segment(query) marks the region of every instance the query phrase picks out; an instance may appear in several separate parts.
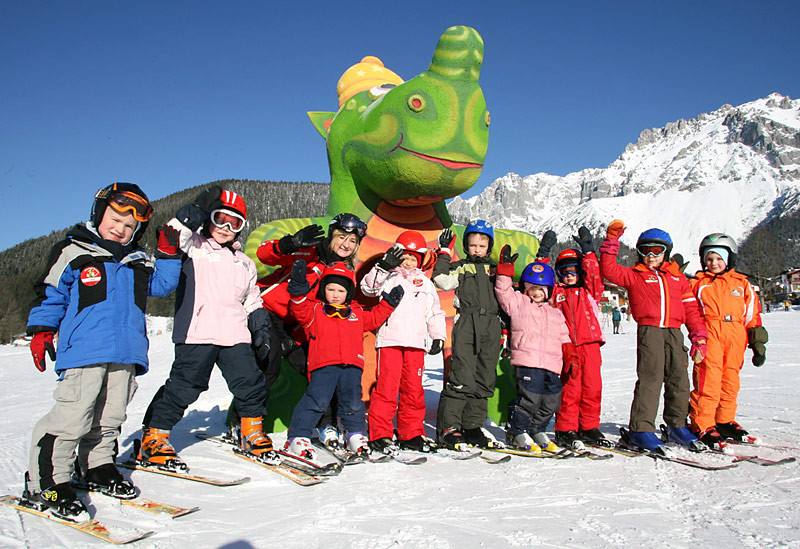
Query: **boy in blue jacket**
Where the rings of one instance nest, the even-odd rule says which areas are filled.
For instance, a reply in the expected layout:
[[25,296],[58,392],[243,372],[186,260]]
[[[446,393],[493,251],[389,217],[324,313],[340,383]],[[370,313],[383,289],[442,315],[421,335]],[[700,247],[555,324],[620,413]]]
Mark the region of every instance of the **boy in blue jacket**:
[[[137,386],[134,376],[147,372],[149,344],[146,333],[145,311],[147,296],[166,296],[177,287],[180,270],[177,231],[166,225],[157,229],[158,247],[155,258],[137,245],[153,212],[146,195],[136,184],[115,182],[96,193],[90,220],[71,229],[64,240],[53,246],[43,277],[35,286],[36,295],[28,320],[27,334],[32,335],[31,350],[35,365],[40,372],[46,370],[45,353],[55,362],[55,371],[59,376],[54,396],[56,405],[34,427],[24,498],[39,508],[62,518],[79,522],[88,519],[88,512],[70,485],[77,448],[78,466],[89,487],[119,498],[135,497],[135,489],[115,468],[117,440],[126,416],[126,407]],[[57,350],[53,341],[57,331]]]

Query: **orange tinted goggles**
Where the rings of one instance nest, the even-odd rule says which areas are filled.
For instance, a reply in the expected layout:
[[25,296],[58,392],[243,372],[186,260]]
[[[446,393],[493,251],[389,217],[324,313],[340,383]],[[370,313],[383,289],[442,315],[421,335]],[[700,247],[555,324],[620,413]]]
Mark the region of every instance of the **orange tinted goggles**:
[[637,251],[641,257],[653,256],[657,257],[663,254],[666,250],[666,246],[659,244],[642,244],[637,247]]
[[153,208],[147,200],[140,196],[128,191],[112,191],[108,199],[108,205],[119,213],[125,213],[130,212],[136,221],[145,222],[149,220],[153,212]]
[[335,318],[346,319],[350,317],[352,312],[351,307],[346,305],[341,305],[327,304],[327,303],[323,305],[323,311],[328,317]]

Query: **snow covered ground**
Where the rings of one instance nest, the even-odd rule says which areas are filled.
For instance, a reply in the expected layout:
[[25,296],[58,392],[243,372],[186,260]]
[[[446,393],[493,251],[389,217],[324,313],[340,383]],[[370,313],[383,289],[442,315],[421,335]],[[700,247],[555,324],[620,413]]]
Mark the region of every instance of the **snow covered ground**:
[[[173,432],[173,442],[195,472],[227,476],[251,476],[251,482],[237,487],[217,488],[134,471],[131,476],[145,497],[184,506],[202,506],[199,512],[173,520],[125,508],[100,495],[90,498],[98,518],[111,525],[157,530],[157,534],[134,545],[140,547],[176,548],[193,547],[258,548],[276,545],[284,548],[493,547],[800,547],[800,464],[764,468],[746,462],[731,470],[709,472],[647,458],[615,457],[609,461],[513,459],[509,464],[491,465],[478,460],[460,462],[435,458],[418,467],[398,463],[355,465],[321,485],[302,488],[261,467],[226,456],[220,448],[188,434],[197,428],[221,433],[229,396],[222,377],[215,373],[210,390],[202,395]],[[760,369],[751,366],[748,355],[742,376],[739,421],[771,444],[800,446],[800,349],[797,344],[800,310],[767,313],[764,322],[770,333],[767,364]],[[1,346],[0,351],[0,484],[4,493],[19,494],[27,461],[29,432],[34,422],[50,408],[55,379],[50,369],[44,375],[35,370],[27,348]],[[601,429],[613,435],[626,424],[635,376],[635,324],[622,322],[625,334],[609,335],[604,351],[604,397]],[[85,534],[8,508],[0,508],[0,547],[92,547],[105,545]],[[151,337],[151,373],[139,379],[140,387],[130,407],[121,442],[126,453],[137,432],[147,404],[168,373],[173,351],[167,332]],[[442,370],[434,367],[427,372],[428,421],[434,421]],[[800,454],[796,452],[761,449],[758,455],[774,458]]]

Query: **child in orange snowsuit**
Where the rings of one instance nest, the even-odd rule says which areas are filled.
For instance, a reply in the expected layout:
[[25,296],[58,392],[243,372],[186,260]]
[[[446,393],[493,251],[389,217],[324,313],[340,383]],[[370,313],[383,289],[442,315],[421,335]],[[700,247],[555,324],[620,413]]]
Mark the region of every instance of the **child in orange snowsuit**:
[[721,449],[727,439],[742,441],[748,434],[735,420],[740,382],[739,373],[743,365],[743,358],[747,344],[753,349],[753,365],[760,366],[765,362],[765,347],[768,337],[766,330],[761,324],[759,298],[746,277],[734,270],[737,253],[737,244],[729,235],[714,233],[701,240],[700,256],[705,268],[690,281],[694,293],[701,307],[708,335],[707,354],[702,362],[695,364],[693,371],[693,389],[690,399],[690,427],[700,440],[713,449]]

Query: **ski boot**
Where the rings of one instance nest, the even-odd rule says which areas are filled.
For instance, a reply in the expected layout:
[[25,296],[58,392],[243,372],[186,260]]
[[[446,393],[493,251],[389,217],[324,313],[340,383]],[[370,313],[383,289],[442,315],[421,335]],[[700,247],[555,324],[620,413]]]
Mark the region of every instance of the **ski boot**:
[[573,430],[567,431],[555,431],[555,443],[559,446],[573,450],[578,452],[582,452],[586,450],[585,445],[577,431]]
[[712,426],[696,434],[697,438],[711,450],[720,452],[724,452],[727,445],[726,440],[722,438],[719,432],[717,431],[715,426]]
[[724,423],[720,423],[716,424],[716,430],[723,439],[738,442],[752,442],[755,437],[751,437],[748,432],[741,425],[734,421]]
[[25,486],[21,498],[22,504],[33,509],[51,514],[58,518],[77,523],[85,522],[91,518],[87,509],[68,482],[58,484],[38,492],[30,490],[28,486],[30,478],[26,471],[25,480]]
[[371,451],[383,454],[389,455],[393,455],[397,453],[399,448],[392,439],[387,437],[383,437],[369,441],[369,446]]
[[342,443],[338,429],[332,425],[327,425],[322,428],[317,428],[319,439],[324,445],[332,450],[338,449],[342,447]]
[[541,452],[541,448],[528,433],[522,433],[515,435],[507,434],[507,443],[510,447],[533,452]]
[[556,444],[552,442],[544,432],[540,432],[533,435],[533,439],[536,444],[541,448],[541,450],[553,453],[557,453],[560,449]]
[[75,475],[79,476],[78,483],[84,482],[89,490],[99,492],[105,495],[119,499],[132,499],[137,497],[136,488],[130,481],[126,480],[116,467],[114,463],[107,463],[96,467],[88,469],[84,477],[80,478],[77,469]]
[[614,444],[613,442],[606,438],[599,428],[595,428],[591,429],[578,431],[580,437],[583,442],[600,447],[613,448]]
[[462,433],[463,441],[470,446],[481,448],[491,448],[493,445],[493,440],[488,437],[480,426],[475,428],[463,429]]
[[177,453],[169,441],[170,431],[145,426],[142,430],[142,437],[137,454],[137,460],[146,466],[153,466],[170,471],[188,471],[188,466],[178,457]]
[[276,465],[280,464],[280,457],[274,449],[272,441],[269,436],[263,432],[262,423],[263,417],[247,418],[243,417],[241,420],[241,435],[240,448],[246,453],[253,455],[263,462],[269,465]]
[[621,429],[622,436],[621,441],[630,448],[641,451],[656,452],[666,456],[667,452],[664,444],[654,432],[638,432]]
[[286,440],[284,451],[302,458],[309,461],[316,462],[316,452],[312,446],[309,438],[303,437],[293,437]]
[[444,448],[456,450],[462,450],[466,445],[461,431],[456,428],[449,428],[440,435],[438,442]]
[[369,456],[371,453],[369,442],[365,436],[360,432],[355,432],[351,433],[348,433],[346,445],[346,449],[353,454],[358,455],[364,455]]
[[679,427],[673,427],[662,425],[661,428],[663,442],[673,442],[686,447],[691,451],[696,452],[706,451],[707,449],[706,445],[698,440],[696,436],[685,426]]
[[422,435],[417,436],[407,440],[403,440],[399,441],[399,448],[402,450],[406,450],[427,453],[435,453],[439,446],[432,440]]

